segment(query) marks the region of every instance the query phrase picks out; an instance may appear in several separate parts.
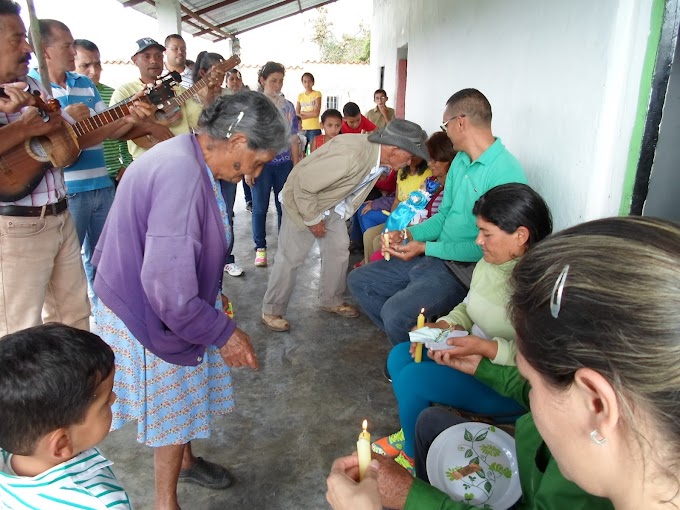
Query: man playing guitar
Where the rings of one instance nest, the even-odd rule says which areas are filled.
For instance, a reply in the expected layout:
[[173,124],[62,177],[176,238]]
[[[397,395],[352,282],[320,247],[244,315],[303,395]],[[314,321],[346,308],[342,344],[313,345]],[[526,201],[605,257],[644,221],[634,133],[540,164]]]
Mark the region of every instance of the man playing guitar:
[[[66,189],[62,171],[51,167],[31,193],[13,202],[0,202],[0,336],[45,322],[60,322],[83,329],[89,329],[90,308],[87,296],[86,280],[80,256],[80,244],[67,206]],[[42,111],[33,106],[36,100],[30,92],[38,91],[46,97],[50,96],[36,80],[26,76],[32,48],[27,41],[25,27],[19,15],[20,6],[12,0],[0,0],[0,85],[0,89],[5,97],[0,99],[0,155],[32,138],[61,130],[66,122],[74,121],[68,116]],[[123,121],[132,125],[152,113],[148,105],[130,107],[130,115]],[[103,138],[102,132],[95,130],[78,139],[81,148],[98,144]]]
[[[221,85],[224,79],[224,72],[216,69],[210,72],[207,87],[203,88],[198,91],[200,102],[192,99],[177,107],[177,111],[166,120],[161,122],[157,119],[149,118],[141,126],[147,129],[143,147],[132,141],[128,141],[128,149],[134,160],[155,144],[179,134],[189,133],[196,126],[204,104],[208,104],[221,93]],[[145,86],[155,83],[164,70],[163,54],[165,47],[150,37],[137,40],[137,50],[131,58],[140,71],[140,79],[122,85],[116,89],[112,95],[111,105],[116,104],[143,90]],[[172,89],[177,93],[185,91],[183,87],[177,86]]]

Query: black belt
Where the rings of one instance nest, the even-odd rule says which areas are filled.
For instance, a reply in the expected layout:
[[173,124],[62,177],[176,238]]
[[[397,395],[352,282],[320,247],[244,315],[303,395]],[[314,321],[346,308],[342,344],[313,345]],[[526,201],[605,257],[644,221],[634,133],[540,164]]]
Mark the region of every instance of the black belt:
[[0,206],[0,216],[38,217],[43,215],[48,216],[53,215],[57,215],[63,212],[67,209],[68,205],[67,199],[64,198],[56,203],[43,206],[28,206],[10,205]]

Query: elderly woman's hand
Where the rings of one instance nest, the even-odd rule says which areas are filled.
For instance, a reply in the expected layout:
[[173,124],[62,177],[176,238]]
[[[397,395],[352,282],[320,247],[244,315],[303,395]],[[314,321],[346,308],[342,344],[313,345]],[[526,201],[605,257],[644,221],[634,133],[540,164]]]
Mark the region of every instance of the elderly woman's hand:
[[326,498],[334,510],[378,510],[382,509],[381,499],[377,481],[377,461],[372,461],[365,473],[364,479],[360,483],[356,481],[358,477],[358,455],[353,455],[336,459],[333,463],[330,473],[327,479],[327,491]]
[[249,335],[248,335],[238,328],[236,328],[232,335],[227,341],[225,345],[220,348],[220,353],[226,365],[230,367],[243,367],[248,366],[254,369],[259,369],[258,360],[251,343]]
[[425,242],[411,241],[404,245],[400,244],[396,246],[392,244],[388,247],[383,247],[383,252],[387,252],[392,256],[407,261],[412,259],[425,253]]
[[371,457],[379,462],[378,475],[378,485],[383,507],[393,509],[402,509],[404,506],[414,480],[413,476],[404,468],[398,464],[393,459],[377,454],[373,453]]

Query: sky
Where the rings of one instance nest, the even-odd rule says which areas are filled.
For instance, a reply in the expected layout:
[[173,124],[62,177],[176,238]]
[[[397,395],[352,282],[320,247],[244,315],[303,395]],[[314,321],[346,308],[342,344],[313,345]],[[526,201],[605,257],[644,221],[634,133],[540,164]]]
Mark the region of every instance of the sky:
[[[144,37],[153,37],[162,44],[166,34],[159,34],[156,20],[140,13],[131,8],[125,8],[116,0],[33,0],[38,18],[54,18],[68,25],[74,37],[88,39],[98,44],[103,61],[118,60],[128,60],[136,49],[135,40]],[[315,44],[308,41],[313,21],[318,13],[313,9],[304,13],[284,19],[239,35],[241,47],[241,58],[244,64],[263,64],[269,60],[279,61],[287,65],[295,65],[307,60],[318,60],[318,50]],[[372,14],[372,0],[339,0],[327,6],[334,33],[339,37],[344,33],[353,34],[357,32],[360,22],[370,25]],[[215,43],[184,33],[189,58],[193,60],[200,51],[204,50],[227,54],[229,46],[226,41]],[[28,13],[25,0],[16,0],[22,7],[22,16],[28,27]]]

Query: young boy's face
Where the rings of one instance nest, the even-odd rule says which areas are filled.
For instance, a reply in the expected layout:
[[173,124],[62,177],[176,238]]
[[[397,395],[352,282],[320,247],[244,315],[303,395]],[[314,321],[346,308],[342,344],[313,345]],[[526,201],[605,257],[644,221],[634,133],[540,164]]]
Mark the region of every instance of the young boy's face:
[[323,129],[325,134],[328,138],[332,138],[336,136],[340,133],[342,123],[342,119],[335,117],[328,117],[322,124]]
[[350,117],[348,116],[344,117],[344,119],[348,126],[353,129],[357,129],[360,126],[361,122],[361,114],[357,114],[356,116]]
[[374,101],[377,106],[384,106],[387,100],[388,99],[386,95],[382,93],[376,93],[374,96]]
[[112,420],[112,414],[111,407],[116,398],[113,388],[115,368],[109,376],[100,383],[95,391],[95,397],[87,411],[84,421],[70,427],[74,450],[79,453],[93,447],[102,441],[107,435],[110,429]]

